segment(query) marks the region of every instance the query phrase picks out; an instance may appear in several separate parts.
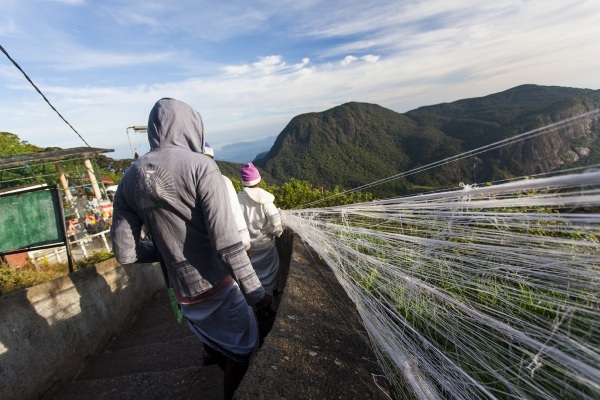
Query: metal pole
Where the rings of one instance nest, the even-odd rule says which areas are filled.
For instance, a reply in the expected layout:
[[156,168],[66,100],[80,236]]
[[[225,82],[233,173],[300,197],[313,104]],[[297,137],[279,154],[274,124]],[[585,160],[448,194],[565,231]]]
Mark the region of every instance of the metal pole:
[[132,155],[132,159],[134,156],[134,152],[131,142],[129,134],[129,129],[134,128],[132,127],[128,127],[126,130],[127,135],[131,151]]
[[132,145],[129,134],[129,129],[133,129],[135,133],[136,132],[142,132],[147,131],[147,126],[131,126],[127,128],[126,127],[126,131],[130,147],[132,154],[132,158],[136,159],[135,158],[135,152]]
[[65,217],[64,209],[62,199],[60,193],[59,185],[57,184],[55,187],[57,195],[59,206],[60,219],[62,222],[62,230],[64,235],[65,241],[65,246],[67,255],[69,271],[71,273],[75,272],[74,271],[71,250],[68,233],[67,231]]

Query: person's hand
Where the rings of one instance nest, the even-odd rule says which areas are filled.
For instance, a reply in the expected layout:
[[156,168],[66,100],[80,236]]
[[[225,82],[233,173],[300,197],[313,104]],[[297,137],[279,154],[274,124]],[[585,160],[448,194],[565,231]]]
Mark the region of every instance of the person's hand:
[[247,255],[250,260],[252,257],[252,251],[250,250],[245,251],[247,252]]
[[264,296],[259,302],[255,304],[257,311],[261,311],[271,306],[272,300],[273,299],[271,295],[265,292]]

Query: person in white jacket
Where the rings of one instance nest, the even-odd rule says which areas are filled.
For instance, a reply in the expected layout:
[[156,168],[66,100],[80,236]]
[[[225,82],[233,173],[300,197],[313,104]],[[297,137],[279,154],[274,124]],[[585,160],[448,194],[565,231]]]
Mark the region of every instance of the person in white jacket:
[[244,187],[242,192],[237,195],[250,235],[251,262],[262,285],[267,293],[273,295],[278,283],[279,259],[275,243],[275,238],[280,236],[283,231],[279,210],[274,205],[274,195],[259,187],[261,180],[260,173],[252,163],[248,163],[241,170],[241,180]]
[[[266,293],[273,296],[277,287],[279,274],[279,259],[275,242],[275,238],[281,236],[283,228],[279,211],[273,203],[275,198],[272,194],[259,187],[261,180],[260,173],[252,163],[248,163],[241,170],[241,180],[244,187],[242,192],[237,194],[250,235],[250,257],[251,263]],[[270,331],[275,321],[276,313],[269,306],[261,310],[255,309],[259,334],[259,348],[263,343],[265,338]]]
[[[227,189],[232,210],[234,214],[235,220],[242,243],[249,256],[250,244],[250,237],[246,222],[241,208],[235,188],[231,180],[223,174],[222,176]],[[214,159],[214,150],[207,141],[205,143],[204,154]]]

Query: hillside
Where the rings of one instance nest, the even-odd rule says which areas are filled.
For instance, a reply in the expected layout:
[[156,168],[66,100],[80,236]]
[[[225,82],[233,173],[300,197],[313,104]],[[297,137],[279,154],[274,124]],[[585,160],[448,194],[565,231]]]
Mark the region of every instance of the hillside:
[[[600,104],[600,90],[594,90],[549,86],[523,85],[503,92],[483,97],[424,107],[401,114],[374,104],[350,102],[323,112],[303,114],[293,118],[277,138],[271,150],[254,163],[271,174],[276,184],[294,178],[329,188],[338,185],[345,188],[353,188],[434,162],[599,108]],[[460,182],[488,182],[600,162],[600,124],[597,115],[568,127],[494,150],[399,180],[369,190],[383,196],[440,188],[457,187]]]
[[[600,108],[600,90],[583,89],[551,86],[524,85],[483,97],[423,107],[404,113],[398,113],[375,104],[350,102],[323,112],[309,113],[295,116],[278,136],[270,150],[254,161],[267,183],[280,185],[292,178],[309,181],[316,187],[332,189],[336,186],[346,189],[357,187],[411,170],[572,117]],[[484,183],[525,176],[561,169],[600,163],[600,124],[598,114],[564,128],[480,154],[368,189],[379,197],[457,187],[461,183]],[[0,131],[0,157],[49,150],[22,141],[14,134]],[[103,174],[117,181],[133,160],[117,160],[101,155],[96,161]],[[216,161],[223,174],[238,180],[241,164],[222,161]]]

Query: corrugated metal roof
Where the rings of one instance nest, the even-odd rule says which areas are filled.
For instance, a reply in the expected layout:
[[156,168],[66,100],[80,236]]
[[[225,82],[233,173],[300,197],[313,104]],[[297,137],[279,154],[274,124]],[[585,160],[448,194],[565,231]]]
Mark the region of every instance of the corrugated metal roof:
[[114,149],[106,149],[86,147],[75,148],[54,150],[19,155],[0,158],[0,169],[39,164],[50,162],[74,159],[92,157],[102,153],[107,153],[114,152]]

